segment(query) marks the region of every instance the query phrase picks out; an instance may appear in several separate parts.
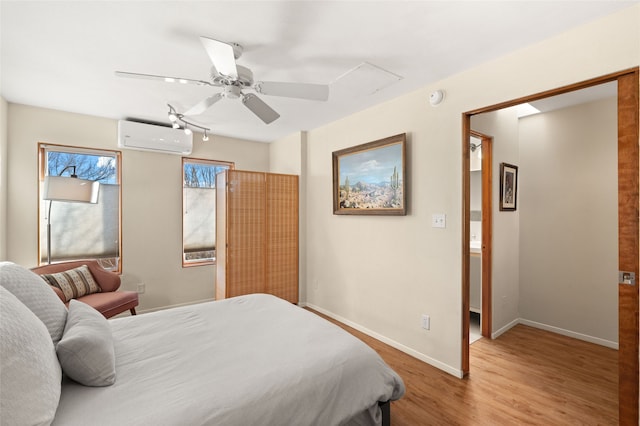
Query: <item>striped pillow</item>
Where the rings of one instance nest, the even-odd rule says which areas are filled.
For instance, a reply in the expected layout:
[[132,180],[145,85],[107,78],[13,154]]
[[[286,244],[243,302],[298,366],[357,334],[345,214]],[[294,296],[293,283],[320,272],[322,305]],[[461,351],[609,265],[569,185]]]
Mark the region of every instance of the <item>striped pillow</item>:
[[41,274],[42,278],[51,285],[60,289],[65,297],[65,302],[89,294],[102,291],[95,281],[87,265],[83,265],[73,269],[58,273],[48,274]]

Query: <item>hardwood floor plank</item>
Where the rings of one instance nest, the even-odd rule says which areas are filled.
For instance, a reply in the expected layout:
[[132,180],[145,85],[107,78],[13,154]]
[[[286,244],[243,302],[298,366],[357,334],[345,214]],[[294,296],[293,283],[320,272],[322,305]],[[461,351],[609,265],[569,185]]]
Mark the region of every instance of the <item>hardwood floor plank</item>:
[[465,379],[459,379],[345,325],[319,314],[348,331],[369,345],[403,378],[406,388],[405,397],[391,404],[392,425],[397,426],[442,425],[618,425],[618,355],[616,350],[519,324],[495,340],[483,338],[470,346],[470,374]]

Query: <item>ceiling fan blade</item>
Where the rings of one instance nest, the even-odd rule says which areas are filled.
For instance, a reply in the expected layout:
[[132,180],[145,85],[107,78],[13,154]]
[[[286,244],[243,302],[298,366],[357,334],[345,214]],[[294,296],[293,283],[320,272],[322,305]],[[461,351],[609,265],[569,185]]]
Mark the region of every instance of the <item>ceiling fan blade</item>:
[[184,112],[184,115],[197,115],[201,114],[214,104],[219,101],[223,97],[222,93],[217,93],[213,95],[206,98]]
[[242,103],[264,122],[265,124],[269,124],[274,121],[280,117],[280,115],[257,96],[253,94],[248,94],[242,96]]
[[203,45],[215,68],[219,74],[236,79],[238,76],[235,60],[234,50],[231,45],[217,40],[201,36],[200,38]]
[[329,86],[320,84],[297,83],[275,82],[259,82],[255,84],[255,89],[260,93],[267,95],[287,97],[321,101],[327,101],[329,94]]
[[213,85],[209,82],[200,80],[189,79],[177,77],[162,76],[156,75],[135,73],[119,71],[115,71],[115,75],[120,77],[131,78],[147,79],[167,82],[176,83],[188,84],[201,85]]

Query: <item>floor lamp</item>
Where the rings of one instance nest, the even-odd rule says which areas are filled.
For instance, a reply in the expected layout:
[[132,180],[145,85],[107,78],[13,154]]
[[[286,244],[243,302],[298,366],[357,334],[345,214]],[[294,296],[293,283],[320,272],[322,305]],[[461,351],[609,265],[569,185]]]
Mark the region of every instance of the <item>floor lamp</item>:
[[[79,179],[75,173],[76,166],[67,166],[62,171],[59,176],[45,176],[44,182],[43,199],[50,201],[48,210],[47,221],[47,263],[51,265],[51,206],[54,201],[91,203],[94,204],[98,202],[99,186],[99,182],[89,180]],[[67,169],[73,169],[70,177],[65,177],[61,176]]]

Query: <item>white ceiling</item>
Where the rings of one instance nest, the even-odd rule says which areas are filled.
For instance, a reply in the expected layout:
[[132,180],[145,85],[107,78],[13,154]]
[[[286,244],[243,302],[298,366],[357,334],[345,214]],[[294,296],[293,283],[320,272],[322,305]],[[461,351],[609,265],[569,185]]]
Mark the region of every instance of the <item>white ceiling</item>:
[[[207,80],[211,64],[199,40],[199,36],[243,44],[245,51],[238,63],[251,69],[256,80],[284,81],[331,84],[329,102],[318,102],[258,95],[282,116],[270,125],[265,125],[237,100],[224,99],[193,120],[210,128],[214,134],[269,142],[301,130],[310,130],[358,111],[437,81],[443,78],[629,6],[639,1],[373,1],[14,1],[0,0],[1,41],[0,92],[6,101],[116,119],[128,118],[168,124],[166,103],[171,102],[180,112],[221,89],[115,77],[114,70]],[[372,94],[349,89],[339,77],[363,62],[367,62],[404,78]]]

